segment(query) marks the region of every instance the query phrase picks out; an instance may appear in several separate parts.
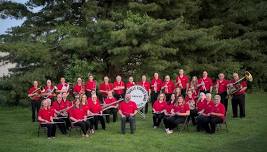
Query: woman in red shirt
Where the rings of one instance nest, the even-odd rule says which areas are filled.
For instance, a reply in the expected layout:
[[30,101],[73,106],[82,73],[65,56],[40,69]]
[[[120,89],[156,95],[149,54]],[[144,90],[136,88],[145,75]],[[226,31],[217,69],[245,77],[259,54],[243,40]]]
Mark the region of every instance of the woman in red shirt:
[[161,93],[158,98],[153,105],[153,127],[155,128],[159,127],[160,124],[164,116],[164,111],[166,106],[165,95],[162,93]]
[[168,118],[174,115],[171,113],[171,112],[174,106],[174,104],[176,101],[175,94],[172,94],[171,96],[171,100],[168,102],[167,103],[165,107],[164,114],[164,119],[163,120],[164,124],[165,124]]
[[189,103],[190,113],[190,118],[192,121],[192,123],[195,127],[196,123],[195,118],[197,116],[196,101],[195,96],[194,98],[192,90],[189,89],[187,92],[187,97],[186,95],[185,101],[188,105]]
[[161,88],[163,82],[162,81],[159,77],[159,74],[158,73],[154,73],[153,77],[151,81],[151,100],[152,108],[155,101],[156,101],[160,92]]
[[91,97],[92,92],[96,92],[96,87],[97,83],[94,79],[93,75],[90,73],[88,75],[88,82],[87,80],[85,88],[87,97]]
[[106,122],[109,123],[110,121],[110,116],[111,115],[113,116],[113,122],[116,122],[117,118],[118,104],[114,104],[111,103],[113,103],[117,101],[113,96],[112,92],[108,92],[108,96],[107,97],[104,101],[104,105],[106,104],[112,104],[108,107],[110,108],[104,111],[105,114],[110,114],[110,115],[108,115],[106,115]]
[[177,101],[174,105],[174,107],[171,112],[175,115],[173,116],[168,118],[164,125],[165,125],[165,130],[167,134],[169,134],[173,133],[173,129],[179,124],[184,123],[186,121],[186,117],[190,115],[190,109],[188,104],[186,104],[182,96],[181,96],[179,97],[178,97]]
[[126,84],[126,90],[131,87],[135,85],[135,84],[134,80],[132,76],[131,75],[128,79],[128,82]]
[[166,97],[166,98],[167,103],[170,99],[172,93],[174,92],[175,86],[172,80],[171,80],[169,75],[166,75],[165,78],[165,80],[162,85],[161,89],[163,93],[164,93]]
[[74,106],[70,111],[70,119],[73,123],[74,126],[78,126],[81,127],[82,132],[83,132],[82,136],[84,136],[89,137],[88,132],[90,124],[89,120],[87,120],[87,116],[86,111],[84,111],[81,105],[81,103],[79,99],[77,99],[74,104]]
[[95,130],[98,130],[98,124],[100,120],[101,125],[103,130],[105,130],[105,121],[103,115],[103,110],[96,95],[94,93],[92,96],[92,101],[89,105],[90,108],[89,109],[90,113],[89,111],[89,116],[93,116],[94,122]]
[[42,106],[38,113],[38,120],[41,126],[43,127],[47,127],[47,135],[48,139],[55,138],[56,129],[56,125],[54,124],[53,123],[53,118],[55,113],[53,112],[55,111],[50,108],[49,107],[49,103],[47,99],[46,99],[42,101]]

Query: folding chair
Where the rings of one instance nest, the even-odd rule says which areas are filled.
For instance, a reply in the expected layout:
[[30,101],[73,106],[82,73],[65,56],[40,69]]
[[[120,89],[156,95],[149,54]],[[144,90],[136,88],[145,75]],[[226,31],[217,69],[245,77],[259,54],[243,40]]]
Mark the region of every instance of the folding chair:
[[181,132],[186,129],[188,131],[189,126],[188,128],[189,124],[189,117],[191,116],[186,116],[186,118],[180,130],[179,128],[179,124],[178,126],[179,132]]
[[79,126],[75,126],[74,124],[75,123],[70,120],[71,122],[71,126],[69,128],[69,137],[71,134],[72,129],[76,129],[74,130],[79,131],[80,135],[83,134],[80,132],[82,132],[80,127]]
[[217,126],[217,130],[222,130],[222,127],[224,124],[226,132],[228,132],[228,128],[227,121],[226,117],[227,119],[226,115],[222,123],[218,123]]
[[43,129],[44,130],[44,134],[46,134],[47,128],[46,126],[42,126],[40,125],[42,124],[38,123],[37,135],[39,138],[40,134],[40,130]]

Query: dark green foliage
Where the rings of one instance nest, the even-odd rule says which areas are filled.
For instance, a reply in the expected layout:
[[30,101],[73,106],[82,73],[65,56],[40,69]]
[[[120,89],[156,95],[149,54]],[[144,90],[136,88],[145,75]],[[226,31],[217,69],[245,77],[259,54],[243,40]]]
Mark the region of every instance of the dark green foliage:
[[[39,13],[28,13],[24,5],[9,3],[0,5],[2,16],[27,17],[25,23],[20,27],[13,28],[11,32],[2,36],[2,44],[0,44],[0,50],[11,54],[3,59],[17,63],[17,67],[11,70],[15,73],[9,78],[5,78],[0,82],[6,86],[0,89],[6,92],[1,101],[6,102],[15,101],[16,97],[20,101],[24,100],[26,96],[25,92],[35,78],[43,83],[48,77],[56,83],[63,74],[71,82],[75,82],[78,75],[86,80],[88,72],[92,72],[100,82],[105,75],[111,76],[112,81],[118,73],[126,80],[128,76],[133,75],[136,81],[140,79],[141,74],[145,74],[150,78],[154,72],[158,72],[163,76],[167,73],[174,79],[179,68],[183,68],[191,76],[200,76],[203,70],[207,70],[210,76],[216,78],[219,72],[224,72],[230,79],[233,72],[240,72],[241,76],[245,70],[250,71],[254,77],[253,87],[267,90],[267,41],[267,3],[262,0],[245,1],[235,0],[153,0],[105,1],[83,0],[78,3],[72,3],[72,1],[32,0],[27,3],[28,7],[41,6],[45,7]],[[17,14],[13,12],[14,7],[19,10]],[[17,89],[16,85],[22,87]]]

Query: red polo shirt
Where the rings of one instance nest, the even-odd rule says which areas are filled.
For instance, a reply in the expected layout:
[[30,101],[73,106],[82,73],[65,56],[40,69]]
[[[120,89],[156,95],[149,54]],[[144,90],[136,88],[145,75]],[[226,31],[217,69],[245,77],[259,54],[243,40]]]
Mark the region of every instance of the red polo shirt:
[[150,89],[150,83],[147,81],[143,81],[145,82],[142,81],[137,83],[139,84],[137,85],[143,86],[146,90],[148,93]]
[[[177,86],[178,87],[182,89],[186,89],[187,85],[187,84],[189,80],[188,76],[184,75],[182,76],[178,75],[176,78],[176,82]],[[180,87],[178,83],[179,79],[180,79],[182,86],[182,88]]]
[[[198,84],[201,84],[202,82],[202,80],[205,84],[206,90],[209,91],[210,91],[210,87],[212,86],[212,79],[208,77],[204,79],[202,78],[198,79]],[[204,91],[204,89],[205,91],[204,86],[200,86],[199,89],[200,91]]]
[[[113,89],[113,84],[111,83],[105,84],[104,82],[100,84],[99,88],[100,92],[101,90],[104,91],[112,91]],[[107,93],[103,93],[101,92],[102,95],[107,96]]]
[[[69,86],[68,83],[64,83],[64,85],[61,83],[57,85],[57,90],[61,91],[63,88],[64,86],[65,88]],[[67,91],[68,91],[68,90],[67,89]]]
[[85,86],[86,90],[87,90],[91,91],[96,90],[96,81],[94,80],[92,81],[88,80],[86,84],[86,88]]
[[80,92],[82,89],[82,85],[80,85],[76,84],[73,89],[73,92],[77,93],[81,93]]
[[[239,86],[237,85],[241,85],[243,87],[241,88],[247,87],[247,82],[245,81],[243,81],[239,84],[233,85],[235,86],[233,87],[239,88]],[[244,91],[239,91],[234,94],[235,95],[242,95],[246,93],[246,90],[242,90]],[[230,83],[235,83],[236,81],[235,80],[231,80]]]
[[190,109],[188,104],[183,104],[181,105],[174,105],[174,112],[177,113],[175,112],[183,113],[187,113],[185,112],[190,110]]
[[83,107],[78,108],[74,107],[72,109],[71,107],[70,113],[70,117],[72,117],[79,120],[84,119],[84,118],[86,115],[85,111],[81,108]]
[[159,100],[156,100],[154,104],[153,103],[153,108],[155,111],[156,112],[162,112],[165,108],[167,103],[164,101],[160,103]]
[[135,82],[127,82],[126,85],[126,89],[127,89],[135,85]]
[[[104,100],[105,104],[110,104],[115,102],[116,100],[114,97],[110,98],[108,97]],[[114,103],[113,105],[115,105]]]
[[198,101],[196,105],[197,109],[198,112],[202,111],[206,106],[207,102],[206,104],[206,100],[202,101]]
[[[52,93],[50,92],[54,91],[54,86],[50,85],[52,86],[45,86],[44,91],[45,89],[45,93]],[[51,95],[47,97],[51,99],[52,97],[53,99],[53,95]]]
[[205,109],[204,112],[206,114],[211,113],[213,110],[214,106],[214,102],[212,101],[208,102],[206,102],[206,106],[203,108]]
[[67,106],[64,101],[63,103],[61,100],[60,104],[58,101],[54,101],[52,104],[52,108],[56,110],[57,111],[63,110],[63,109],[67,108]]
[[166,112],[169,114],[170,114],[172,109],[174,108],[174,104],[170,103],[171,104],[166,104],[165,107]]
[[124,94],[124,89],[115,90],[116,87],[123,87],[121,86],[125,87],[125,85],[123,81],[117,82],[119,81],[115,81],[113,84],[114,88],[114,93],[118,94],[119,95]]
[[163,82],[161,79],[157,79],[153,78],[151,82],[151,90],[157,92],[159,92],[161,89]]
[[[37,89],[39,88],[35,88],[33,85],[30,89],[29,87],[28,94],[31,94]],[[39,101],[41,98],[41,96],[34,96],[30,98],[34,101]],[[36,93],[41,94],[41,90],[39,90],[34,93]]]
[[225,108],[223,104],[221,103],[220,103],[216,106],[215,104],[212,111],[212,112],[217,113],[223,114],[224,115],[219,117],[223,119],[226,117],[224,117],[225,115]]
[[166,85],[167,83],[167,87],[165,87],[163,91],[165,94],[169,94],[173,93],[173,92],[175,88],[175,85],[174,84],[171,80],[167,82],[166,81],[164,82],[163,83],[162,87]]
[[90,107],[90,111],[93,113],[100,113],[102,110],[102,108],[99,102],[95,102],[94,104],[93,102],[88,106]]
[[49,109],[50,108],[47,109],[41,108],[38,113],[38,116],[45,120],[49,121],[50,123],[51,121],[51,119],[49,118],[53,117],[54,113],[53,110]]
[[221,94],[227,91],[227,86],[229,82],[230,81],[224,79],[222,80],[217,80],[216,84],[218,84],[218,94]]
[[130,116],[129,115],[134,113],[135,110],[137,110],[137,106],[135,102],[131,101],[128,101],[128,103],[124,102],[126,101],[121,101],[123,102],[120,102],[119,106],[119,110],[121,110],[122,114],[126,116]]

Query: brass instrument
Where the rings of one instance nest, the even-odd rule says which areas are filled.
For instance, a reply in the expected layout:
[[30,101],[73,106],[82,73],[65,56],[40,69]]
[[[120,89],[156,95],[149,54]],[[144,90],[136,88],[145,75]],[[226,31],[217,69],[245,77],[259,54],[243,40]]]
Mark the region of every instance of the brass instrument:
[[[244,77],[243,77],[234,83],[232,83],[228,84],[227,89],[227,91],[228,95],[232,95],[241,90],[242,88],[240,87],[240,83],[245,80],[251,82],[253,81],[253,78],[251,74],[247,71],[245,71]],[[236,87],[237,84],[239,87]]]
[[108,109],[113,108],[113,105],[118,103],[124,100],[125,99],[120,99],[112,103],[108,104],[103,104],[102,107],[103,111],[107,110]]
[[37,96],[40,97],[41,95],[38,91],[42,90],[42,87],[40,87],[36,89],[31,93],[33,95],[28,97],[30,98],[31,99],[32,99]]

